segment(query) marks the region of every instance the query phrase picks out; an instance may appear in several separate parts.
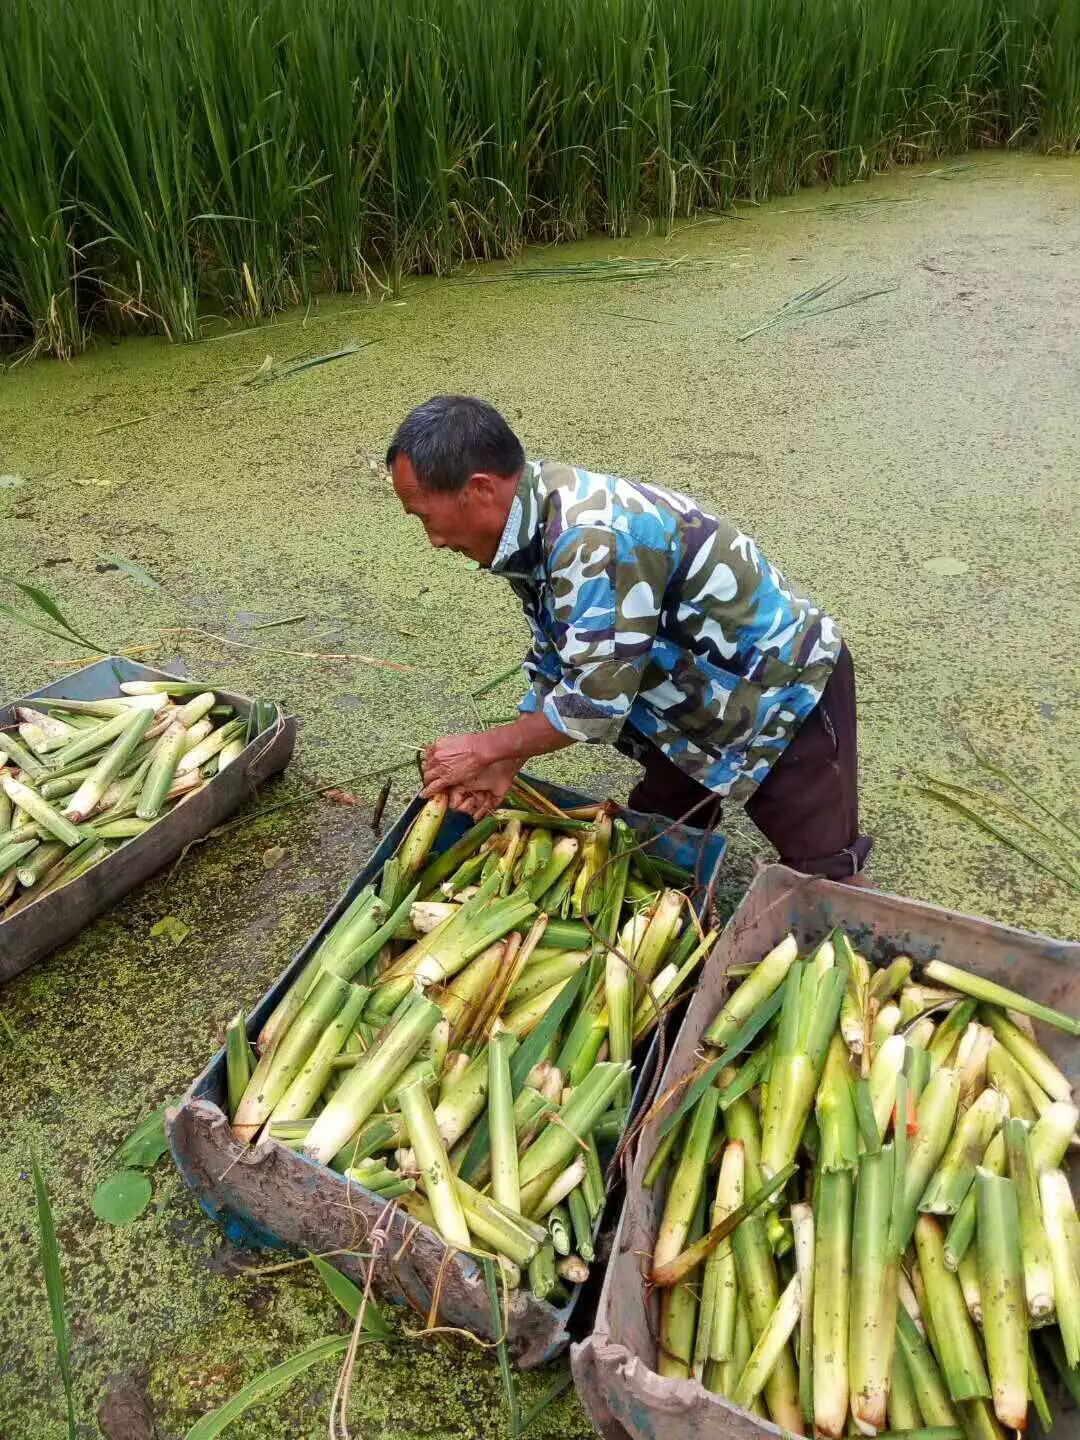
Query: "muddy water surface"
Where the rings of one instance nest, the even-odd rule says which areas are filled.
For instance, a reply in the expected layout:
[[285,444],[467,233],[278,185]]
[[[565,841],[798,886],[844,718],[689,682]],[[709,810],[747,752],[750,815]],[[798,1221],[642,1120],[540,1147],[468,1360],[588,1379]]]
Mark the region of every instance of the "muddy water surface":
[[[21,478],[0,487],[0,572],[39,583],[102,645],[143,645],[154,662],[182,660],[194,675],[281,698],[302,720],[297,762],[275,794],[392,765],[439,731],[475,722],[468,691],[521,653],[525,629],[507,589],[453,557],[430,552],[417,525],[402,518],[377,462],[398,417],[432,391],[483,393],[507,412],[530,452],[670,483],[721,509],[758,537],[773,561],[839,618],[859,668],[866,818],[878,837],[873,873],[885,887],[1056,934],[1080,933],[1080,899],[911,789],[922,772],[979,784],[964,738],[988,749],[1050,806],[1078,820],[1080,439],[1080,162],[990,155],[961,168],[932,167],[617,243],[598,241],[528,258],[530,264],[629,256],[684,262],[646,280],[562,283],[510,281],[494,266],[469,281],[411,283],[395,303],[338,302],[179,350],[155,341],[104,342],[73,366],[44,363],[0,375],[0,473]],[[219,1024],[260,995],[370,848],[365,809],[324,805],[278,815],[205,846],[0,994],[0,1008],[15,1037],[0,1055],[0,1436],[36,1438],[65,1434],[35,1243],[28,1155],[40,1152],[53,1194],[69,1289],[82,1435],[115,1375],[149,1393],[161,1436],[175,1437],[259,1370],[337,1326],[332,1305],[308,1279],[235,1280],[214,1231],[161,1165],[153,1211],[124,1231],[97,1225],[87,1199],[112,1147],[162,1096],[179,1092],[215,1045]],[[424,1345],[359,1358],[355,1435],[491,1436],[501,1405],[497,1369],[481,1352]],[[333,1375],[320,1370],[234,1428],[236,1436],[320,1435]],[[10,627],[0,636],[0,693],[17,695],[52,678],[78,651]],[[823,305],[876,289],[890,293],[737,341],[800,291],[841,275]],[[578,750],[550,764],[550,773],[618,793],[629,773],[612,752]],[[249,386],[261,366],[327,353],[357,340],[371,346],[290,380]],[[732,822],[732,895],[764,847],[738,817]],[[582,1415],[565,1399],[537,1423],[536,1436],[587,1434]],[[164,949],[148,932],[167,913],[192,927],[179,949]],[[481,702],[489,715],[513,708],[510,684]],[[404,669],[284,653],[368,655]],[[377,785],[355,783],[367,807]]]

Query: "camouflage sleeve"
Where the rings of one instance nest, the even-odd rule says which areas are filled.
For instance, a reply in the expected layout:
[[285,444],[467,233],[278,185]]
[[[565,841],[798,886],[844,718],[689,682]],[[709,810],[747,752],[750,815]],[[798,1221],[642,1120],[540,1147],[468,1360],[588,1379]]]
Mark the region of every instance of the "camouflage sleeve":
[[557,653],[547,637],[535,631],[533,642],[523,662],[522,667],[530,687],[518,704],[519,714],[530,714],[540,710],[546,697],[561,679],[561,666]]
[[555,631],[553,639],[562,675],[546,695],[540,708],[550,723],[575,741],[613,741],[620,732],[636,696],[654,642],[670,564],[668,550],[648,547],[617,530],[580,526],[560,534],[549,553],[548,572]]

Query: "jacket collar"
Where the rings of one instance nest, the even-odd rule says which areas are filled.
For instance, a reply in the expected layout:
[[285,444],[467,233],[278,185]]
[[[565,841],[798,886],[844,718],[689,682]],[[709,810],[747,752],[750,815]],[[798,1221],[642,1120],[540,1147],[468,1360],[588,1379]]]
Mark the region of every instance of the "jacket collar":
[[529,576],[534,572],[541,558],[541,528],[540,463],[527,460],[524,464],[501,538],[490,567],[491,572],[505,576]]

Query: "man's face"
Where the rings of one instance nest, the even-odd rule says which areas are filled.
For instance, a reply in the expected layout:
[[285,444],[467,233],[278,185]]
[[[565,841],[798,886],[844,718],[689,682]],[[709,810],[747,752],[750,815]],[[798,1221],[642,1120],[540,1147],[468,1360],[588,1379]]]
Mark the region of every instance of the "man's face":
[[[501,527],[497,516],[488,513],[491,508],[490,487],[483,476],[472,477],[460,491],[447,493],[425,489],[420,483],[410,458],[400,453],[394,460],[391,472],[393,487],[406,513],[417,517],[424,527],[429,542],[435,548],[448,548],[483,565],[491,564]],[[497,525],[493,539],[490,532]]]

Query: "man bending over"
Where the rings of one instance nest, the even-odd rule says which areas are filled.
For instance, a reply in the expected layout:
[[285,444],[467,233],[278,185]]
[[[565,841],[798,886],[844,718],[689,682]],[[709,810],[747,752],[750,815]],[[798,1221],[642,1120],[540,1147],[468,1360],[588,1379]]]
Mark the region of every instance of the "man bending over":
[[523,666],[530,685],[515,723],[440,739],[425,752],[425,796],[447,791],[451,806],[479,819],[501,804],[516,773],[528,759],[580,742],[610,742],[643,764],[645,774],[629,795],[631,807],[704,827],[718,823],[722,801],[740,802],[786,864],[800,871],[846,881],[859,875],[872,844],[858,824],[856,701],[853,662],[834,621],[794,591],[748,536],[677,491],[550,461],[531,461],[502,416],[482,399],[440,395],[415,408],[402,423],[386,453],[395,491],[406,512],[419,518],[432,545],[466,555],[506,579],[521,601],[534,640]]

